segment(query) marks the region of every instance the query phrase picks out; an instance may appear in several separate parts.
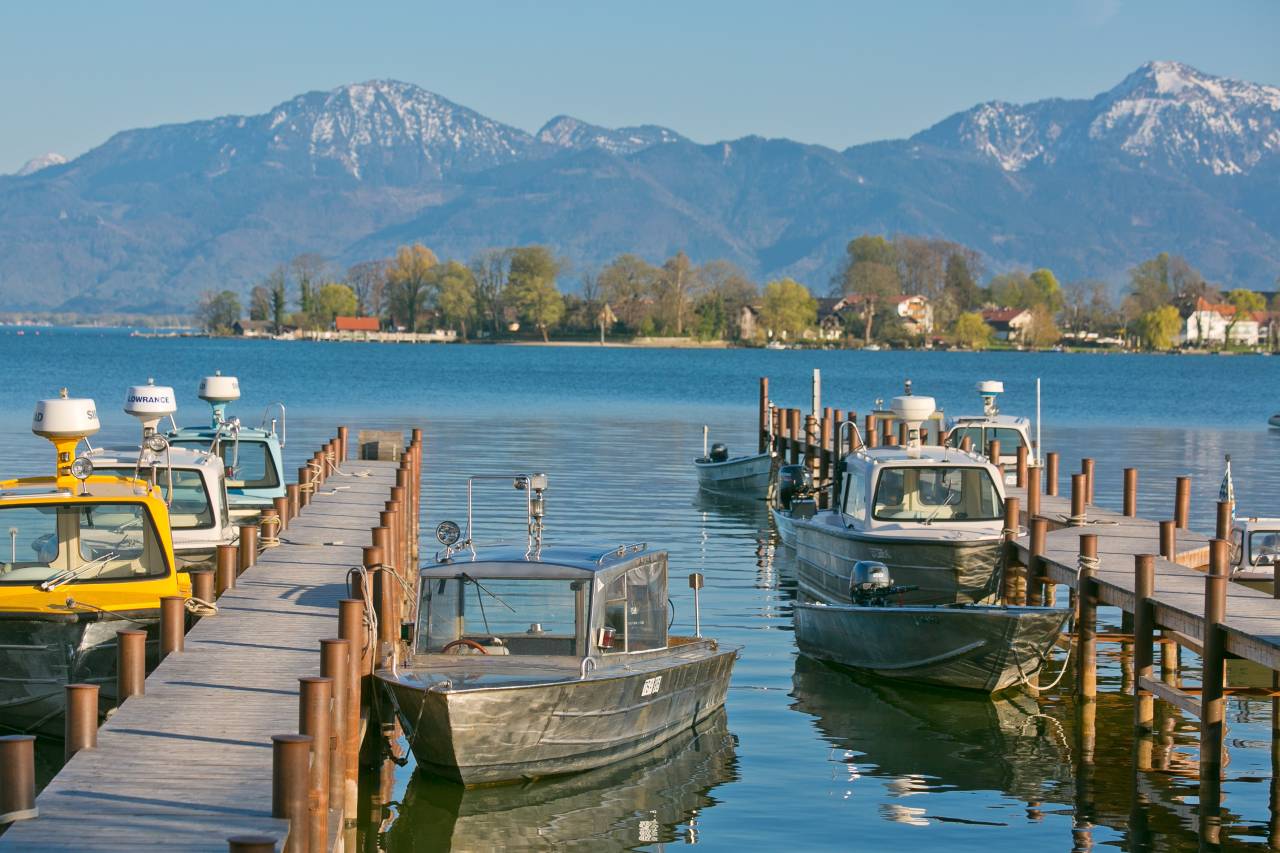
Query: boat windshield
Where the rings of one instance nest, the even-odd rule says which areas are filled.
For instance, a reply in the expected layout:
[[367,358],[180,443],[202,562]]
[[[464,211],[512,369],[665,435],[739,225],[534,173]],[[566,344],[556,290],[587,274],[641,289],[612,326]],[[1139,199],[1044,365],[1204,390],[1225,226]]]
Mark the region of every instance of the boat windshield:
[[996,485],[986,467],[968,466],[903,466],[883,468],[877,483],[874,504],[874,518],[880,520],[921,522],[990,521],[1002,518],[1002,505]]
[[1249,533],[1249,564],[1254,565],[1280,565],[1280,530],[1260,530]]
[[0,532],[7,533],[8,539],[0,566],[0,584],[39,584],[51,581],[75,583],[145,579],[167,574],[168,569],[157,537],[143,505],[135,503],[102,503],[12,506],[0,508]]
[[424,579],[420,612],[418,651],[426,653],[455,652],[481,654],[480,645],[486,654],[575,655],[581,646],[587,610],[588,582],[559,579],[475,578],[465,573],[457,577]]
[[[230,440],[219,442],[219,452],[228,470],[228,479],[239,481],[246,488],[263,489],[276,488],[280,482],[267,441],[243,440],[238,441]],[[178,439],[174,445],[205,450],[209,448],[209,441],[196,439]]]
[[993,439],[1000,442],[1001,457],[1016,456],[1018,448],[1024,445],[1023,434],[1018,429],[1003,427],[987,427],[971,425],[969,426],[958,426],[951,431],[948,443],[951,447],[959,447],[965,438],[969,438],[973,449],[981,453]]
[[[172,472],[173,493],[169,508],[171,528],[178,530],[207,529],[214,526],[214,513],[204,479],[199,470],[174,468]],[[157,467],[155,473],[157,485],[166,501],[170,501],[169,484],[169,472],[163,467]],[[116,476],[130,477],[134,475],[134,467],[95,469]],[[144,469],[138,471],[138,477],[149,478],[149,473]]]

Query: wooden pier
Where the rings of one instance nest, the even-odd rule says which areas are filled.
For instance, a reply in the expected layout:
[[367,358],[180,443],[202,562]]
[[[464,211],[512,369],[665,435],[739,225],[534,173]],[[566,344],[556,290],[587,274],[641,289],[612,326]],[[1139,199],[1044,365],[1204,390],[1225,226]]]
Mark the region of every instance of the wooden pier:
[[[216,614],[203,616],[145,680],[145,693],[126,699],[98,730],[96,747],[77,752],[37,798],[38,817],[13,824],[0,837],[0,850],[130,851],[142,849],[227,850],[231,837],[245,850],[354,850],[357,754],[366,719],[360,710],[361,685],[383,651],[364,612],[365,601],[395,629],[379,632],[399,639],[399,612],[416,551],[421,451],[419,431],[398,461],[346,460],[345,429],[301,470],[296,510],[284,498],[285,528],[277,532],[272,511],[262,527],[264,548],[242,572],[235,562],[221,580]],[[378,583],[361,584],[359,600],[349,599],[349,571],[362,565]],[[345,657],[353,642],[358,645],[355,660]]]

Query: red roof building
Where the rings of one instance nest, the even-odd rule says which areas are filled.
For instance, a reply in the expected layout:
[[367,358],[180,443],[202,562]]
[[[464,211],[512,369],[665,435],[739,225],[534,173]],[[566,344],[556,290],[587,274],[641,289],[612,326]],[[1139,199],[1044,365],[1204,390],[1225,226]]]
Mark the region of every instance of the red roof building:
[[334,324],[335,330],[339,332],[376,332],[380,330],[380,320],[375,317],[336,316]]

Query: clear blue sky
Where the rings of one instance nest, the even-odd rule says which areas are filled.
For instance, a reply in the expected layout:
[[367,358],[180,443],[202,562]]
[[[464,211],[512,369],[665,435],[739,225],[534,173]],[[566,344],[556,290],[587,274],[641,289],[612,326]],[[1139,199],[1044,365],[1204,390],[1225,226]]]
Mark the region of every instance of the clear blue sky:
[[205,3],[71,2],[0,5],[0,174],[18,169],[27,158],[49,151],[77,156],[121,129],[265,110],[299,92],[384,76],[416,83],[501,121],[532,131],[559,112],[609,126],[657,122],[703,143],[757,133],[843,148],[854,143],[905,136],[981,101],[1091,96],[1112,86],[1147,59],[1178,59],[1211,73],[1280,85],[1280,3],[1266,0],[1227,3],[1066,0],[1062,2],[723,2],[473,2],[299,3],[227,0]]

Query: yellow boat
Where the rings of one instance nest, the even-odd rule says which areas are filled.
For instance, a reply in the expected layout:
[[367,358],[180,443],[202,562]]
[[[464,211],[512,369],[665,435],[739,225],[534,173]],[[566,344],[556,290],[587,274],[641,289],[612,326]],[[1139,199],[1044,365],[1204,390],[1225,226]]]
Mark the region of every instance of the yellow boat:
[[[7,533],[8,543],[0,539],[0,728],[62,736],[64,724],[64,686],[69,683],[98,683],[102,711],[114,706],[118,629],[147,629],[149,665],[157,659],[160,597],[190,594],[190,577],[176,571],[167,506],[154,483],[132,477],[95,475],[90,459],[76,456],[78,445],[99,430],[94,401],[67,397],[64,389],[61,397],[37,402],[31,430],[55,444],[55,475],[0,481],[0,538]],[[164,448],[152,447],[139,452],[159,452]]]

